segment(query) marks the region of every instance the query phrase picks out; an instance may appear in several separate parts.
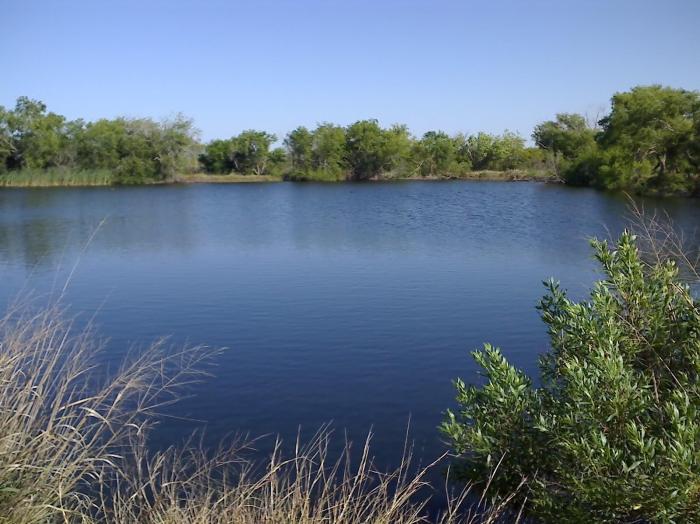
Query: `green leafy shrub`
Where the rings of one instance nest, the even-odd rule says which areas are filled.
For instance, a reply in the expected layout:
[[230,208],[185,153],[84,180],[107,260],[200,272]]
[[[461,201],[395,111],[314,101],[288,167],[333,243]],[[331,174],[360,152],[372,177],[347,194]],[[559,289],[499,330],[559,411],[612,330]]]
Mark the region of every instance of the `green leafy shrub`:
[[700,309],[687,286],[679,280],[677,266],[671,260],[648,264],[641,259],[634,236],[625,232],[614,247],[595,240],[592,245],[606,277],[595,285],[587,302],[573,302],[554,281],[547,282],[548,292],[539,306],[551,340],[551,350],[541,358],[539,385],[508,363],[499,350],[488,345],[473,354],[488,380],[482,387],[468,386],[457,379],[459,413],[448,412],[441,429],[464,459],[464,472],[474,479],[485,479],[498,463],[497,488],[502,492],[515,489],[524,478],[527,488],[520,493],[531,515],[550,522],[700,522],[700,336]]

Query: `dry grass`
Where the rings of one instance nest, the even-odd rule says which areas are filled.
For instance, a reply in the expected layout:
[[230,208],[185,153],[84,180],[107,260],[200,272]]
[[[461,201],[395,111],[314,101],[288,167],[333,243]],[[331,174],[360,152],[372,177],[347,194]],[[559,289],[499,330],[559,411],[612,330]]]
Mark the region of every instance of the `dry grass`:
[[175,399],[174,392],[200,375],[199,367],[209,353],[203,349],[166,352],[163,343],[154,345],[148,352],[132,358],[110,377],[95,364],[95,351],[100,348],[89,330],[74,334],[71,323],[64,321],[60,308],[48,308],[32,315],[23,309],[13,310],[0,321],[0,522],[29,523],[59,520],[72,521],[92,504],[84,491],[108,468],[117,462],[122,445],[134,434],[145,431],[150,417],[159,408]]
[[[381,473],[372,463],[369,437],[355,456],[349,442],[340,457],[332,460],[329,451],[330,432],[325,428],[305,445],[298,441],[294,452],[285,458],[280,442],[266,463],[247,461],[249,443],[237,440],[217,450],[205,450],[193,443],[153,453],[147,449],[148,430],[159,409],[177,400],[177,392],[191,382],[200,380],[214,352],[203,347],[170,352],[161,341],[142,354],[134,354],[114,374],[97,364],[96,353],[101,349],[90,329],[76,332],[57,306],[29,314],[27,308],[15,308],[0,320],[0,522],[17,524],[54,522],[174,524],[345,523],[405,524],[430,522],[425,512],[431,491],[425,476],[435,463],[421,469],[413,466],[409,445],[398,469]],[[451,495],[445,514],[431,521],[445,524],[461,522],[495,522],[504,515],[505,507],[490,508],[484,498],[476,506],[468,488]]]
[[[242,444],[218,451],[209,459],[205,451],[195,448],[173,449],[148,457],[142,444],[135,444],[136,454],[127,471],[109,471],[116,475],[118,487],[101,498],[100,521],[113,523],[134,522],[149,524],[222,524],[226,523],[247,524],[293,523],[298,524],[417,524],[434,522],[438,524],[520,522],[521,516],[508,510],[514,496],[500,498],[498,506],[491,506],[484,496],[477,501],[468,486],[454,494],[446,483],[446,510],[430,520],[425,508],[433,491],[425,476],[438,462],[423,468],[413,469],[410,450],[406,449],[398,469],[384,473],[374,468],[370,454],[370,436],[365,441],[357,457],[352,457],[351,444],[347,443],[339,459],[331,460],[329,454],[329,431],[323,430],[304,447],[299,441],[290,458],[284,459],[279,442],[269,461],[262,468],[241,459],[246,446]],[[103,485],[115,485],[114,480],[104,479]]]
[[672,260],[678,265],[682,278],[696,283],[700,282],[700,230],[684,232],[677,227],[667,212],[650,211],[630,197],[628,205],[628,213],[632,231],[637,237],[637,245],[643,257],[653,264],[660,264],[665,261]]
[[218,175],[203,173],[196,173],[192,174],[181,174],[176,176],[175,183],[210,183],[215,184],[238,183],[267,182],[281,182],[283,177],[272,175],[246,175],[234,174]]
[[547,171],[541,170],[520,170],[516,169],[512,170],[497,171],[493,170],[469,171],[459,174],[442,174],[431,176],[423,176],[417,175],[409,176],[387,177],[386,180],[467,180],[517,182],[515,181],[542,182],[561,182],[558,178]]

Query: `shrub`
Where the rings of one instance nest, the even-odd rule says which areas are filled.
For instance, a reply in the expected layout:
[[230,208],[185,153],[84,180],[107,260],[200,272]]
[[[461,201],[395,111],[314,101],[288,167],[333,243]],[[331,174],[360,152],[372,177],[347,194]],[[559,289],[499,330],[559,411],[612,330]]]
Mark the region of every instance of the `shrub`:
[[624,232],[614,248],[599,240],[592,243],[605,278],[594,286],[589,301],[573,302],[554,281],[547,282],[548,292],[539,307],[551,340],[551,350],[540,359],[540,385],[508,363],[499,350],[487,345],[473,356],[485,372],[486,384],[478,388],[456,380],[459,413],[448,412],[441,428],[463,459],[464,473],[479,481],[500,461],[496,482],[500,491],[513,489],[525,478],[527,489],[520,494],[531,514],[550,522],[700,522],[700,354],[700,310],[687,286],[680,281],[676,264],[668,259],[645,263],[639,255],[634,235]]

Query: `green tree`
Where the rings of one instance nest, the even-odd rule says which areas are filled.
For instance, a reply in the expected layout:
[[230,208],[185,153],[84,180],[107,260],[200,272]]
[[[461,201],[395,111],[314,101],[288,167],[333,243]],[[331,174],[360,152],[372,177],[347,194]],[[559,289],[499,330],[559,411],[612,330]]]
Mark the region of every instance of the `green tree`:
[[119,140],[118,150],[119,160],[112,168],[115,173],[117,182],[124,184],[134,184],[159,178],[155,147],[158,137],[157,124],[149,119],[129,119],[123,118],[123,133]]
[[270,146],[276,141],[276,136],[263,131],[247,130],[241,133],[237,136],[231,139],[232,153],[231,159],[233,166],[233,170],[241,174],[248,174],[263,175],[267,173],[270,150]]
[[79,164],[84,167],[115,169],[124,151],[124,144],[126,133],[126,119],[120,119],[108,120],[102,119],[95,122],[88,123],[76,137]]
[[413,146],[413,140],[407,126],[402,124],[395,124],[390,128],[382,131],[383,138],[382,145],[383,170],[386,171],[388,176],[405,176],[410,174],[411,166],[411,154]]
[[0,174],[5,172],[10,166],[11,159],[14,152],[14,144],[10,125],[11,113],[2,106],[0,106]]
[[284,173],[286,165],[288,161],[288,157],[287,152],[284,148],[276,147],[270,151],[268,162],[267,174],[271,175],[280,176]]
[[383,132],[376,119],[357,121],[346,129],[346,150],[347,158],[354,180],[367,180],[378,176],[385,170],[386,160]]
[[198,132],[194,125],[194,121],[182,114],[177,114],[174,118],[160,122],[158,126],[153,144],[158,176],[162,179],[170,179],[179,173],[196,171],[198,155],[201,148],[198,139]]
[[610,152],[609,173],[603,180],[604,186],[624,186],[633,185],[641,188],[668,192],[696,190],[700,171],[700,159],[695,154],[700,136],[697,131],[700,120],[700,94],[696,92],[653,85],[635,87],[630,92],[618,93],[613,96],[611,113],[600,122],[603,128],[600,140],[601,145]]
[[507,131],[500,136],[481,132],[467,137],[459,147],[459,156],[475,170],[502,170],[517,169],[525,164],[527,157],[524,139],[515,133]]
[[499,350],[488,346],[473,354],[487,380],[481,388],[456,380],[459,413],[448,412],[441,429],[464,459],[465,473],[482,482],[500,461],[493,486],[503,494],[516,489],[523,478],[527,487],[519,493],[532,514],[547,522],[700,522],[700,309],[687,286],[678,279],[678,268],[671,260],[648,264],[641,260],[633,235],[623,234],[614,248],[603,242],[592,242],[606,278],[594,286],[589,301],[573,302],[554,281],[547,284],[549,290],[539,307],[550,336],[551,350],[541,358],[539,388],[529,377],[509,364]]
[[549,168],[558,176],[575,185],[587,185],[593,180],[597,172],[597,167],[590,163],[597,157],[596,130],[590,127],[582,115],[567,113],[556,114],[556,120],[543,122],[535,127],[532,136],[536,146],[546,152]]
[[290,132],[284,140],[284,144],[288,152],[292,171],[296,174],[306,174],[312,169],[313,137],[312,133],[305,126],[300,126]]
[[16,168],[37,168],[41,169],[60,165],[60,156],[61,148],[64,143],[63,128],[65,121],[63,116],[47,111],[46,105],[42,102],[25,97],[18,97],[14,110],[6,119],[9,132],[12,138],[13,145],[10,166]]
[[468,170],[468,165],[459,165],[457,161],[457,156],[459,144],[453,139],[445,133],[440,131],[430,131],[425,133],[421,139],[414,144],[413,153],[414,163],[419,174],[423,176],[449,175],[464,168],[465,171]]
[[312,146],[312,168],[317,171],[321,172],[329,177],[342,178],[347,170],[346,157],[346,133],[344,128],[330,123],[325,123],[317,126],[313,133]]
[[588,126],[585,118],[581,114],[559,113],[554,121],[547,121],[535,126],[532,136],[536,146],[544,150],[557,154],[568,160],[574,159],[582,153],[595,145],[595,139],[596,131]]
[[233,145],[231,140],[215,139],[207,144],[204,151],[199,158],[200,162],[205,170],[210,173],[227,174],[233,170]]
[[198,149],[198,143],[192,121],[179,114],[173,120],[159,122],[148,119],[136,119],[118,118],[111,120],[104,119],[85,125],[81,124],[68,133],[75,149],[75,157],[74,164],[81,169],[108,169],[114,173],[118,183],[140,183],[151,180],[168,180],[178,173],[195,169]]

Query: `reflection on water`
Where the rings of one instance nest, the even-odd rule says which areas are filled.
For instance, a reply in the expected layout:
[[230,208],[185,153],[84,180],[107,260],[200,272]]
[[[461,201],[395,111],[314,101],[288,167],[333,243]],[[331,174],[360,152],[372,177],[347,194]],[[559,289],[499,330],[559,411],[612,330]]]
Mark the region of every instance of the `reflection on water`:
[[[199,245],[216,242],[253,248],[283,243],[299,250],[419,251],[428,243],[442,249],[453,240],[466,241],[483,249],[508,248],[507,238],[513,234],[538,246],[555,241],[562,235],[582,241],[621,225],[628,197],[545,185],[512,184],[513,190],[497,191],[498,183],[426,183],[346,185],[258,184],[235,186],[113,188],[0,190],[0,263],[9,264],[23,263],[26,267],[55,267],[57,262],[82,250],[92,237],[90,251],[123,253],[174,252],[186,253]],[[696,201],[680,199],[652,200],[641,200],[652,209],[659,207],[687,231],[687,237],[697,245]],[[507,236],[498,230],[505,225],[508,229]]]
[[84,188],[86,189],[6,190],[0,191],[0,263],[13,264],[20,262],[28,267],[42,266],[49,269],[65,259],[72,264],[76,253],[82,251],[91,239],[90,250],[123,252],[128,250],[157,251],[164,250],[185,252],[192,247],[192,223],[189,217],[191,201],[187,192],[175,193],[164,191],[160,194],[159,188],[131,188],[107,189]]

